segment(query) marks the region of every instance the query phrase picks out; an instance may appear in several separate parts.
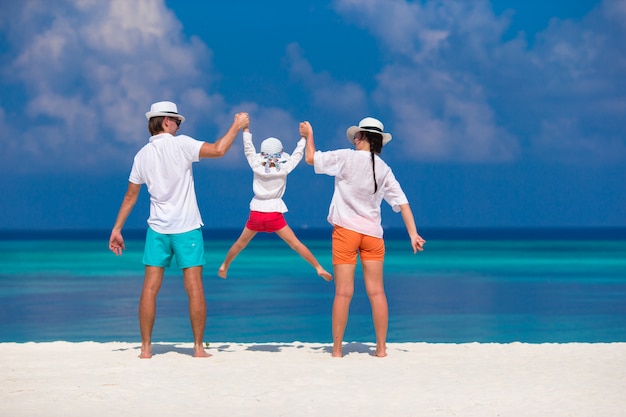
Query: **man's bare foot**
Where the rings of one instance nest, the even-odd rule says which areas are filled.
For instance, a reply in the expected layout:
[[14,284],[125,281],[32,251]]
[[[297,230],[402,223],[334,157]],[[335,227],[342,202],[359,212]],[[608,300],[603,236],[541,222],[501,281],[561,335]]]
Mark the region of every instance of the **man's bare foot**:
[[324,268],[320,266],[316,268],[316,270],[319,276],[321,276],[324,280],[328,281],[332,281],[333,278],[331,274],[324,269]]
[[142,344],[141,352],[139,356],[139,358],[144,359],[150,359],[152,356],[152,352],[151,345],[149,345],[146,347],[145,348]]
[[207,353],[202,345],[194,345],[194,357],[199,358],[207,358],[212,356],[211,354]]
[[222,264],[218,270],[218,276],[224,279],[228,278],[227,277],[228,268],[223,264]]

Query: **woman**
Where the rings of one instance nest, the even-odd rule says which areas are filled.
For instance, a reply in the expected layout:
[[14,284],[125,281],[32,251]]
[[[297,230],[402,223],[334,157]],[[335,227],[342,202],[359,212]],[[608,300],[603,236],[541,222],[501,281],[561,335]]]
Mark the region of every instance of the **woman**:
[[383,146],[391,140],[391,134],[384,132],[383,124],[377,119],[366,117],[357,125],[347,129],[347,138],[356,149],[343,149],[325,152],[316,151],[312,128],[309,122],[300,122],[300,135],[307,138],[304,158],[309,165],[314,165],[315,173],[335,176],[335,187],[327,220],[333,225],[332,244],[332,257],[336,289],[332,311],[333,357],[342,357],[342,342],[348,318],[350,304],[354,291],[354,282],[357,254],[360,256],[366,290],[370,301],[376,336],[376,349],[374,355],[380,357],[386,356],[386,338],[388,326],[388,308],[383,281],[383,265],[385,250],[381,221],[380,206],[383,199],[389,203],[395,212],[400,212],[409,235],[414,253],[422,251],[425,240],[418,234],[413,215],[406,197],[390,168],[379,156]]

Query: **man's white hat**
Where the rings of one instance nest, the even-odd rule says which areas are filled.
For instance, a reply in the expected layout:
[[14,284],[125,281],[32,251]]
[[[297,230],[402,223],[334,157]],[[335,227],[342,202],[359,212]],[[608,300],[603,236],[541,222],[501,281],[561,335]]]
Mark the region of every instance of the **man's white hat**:
[[184,117],[178,113],[177,107],[175,103],[168,101],[159,101],[161,102],[156,102],[151,105],[150,111],[146,113],[146,117],[148,120],[153,117],[163,116],[168,117],[177,118],[181,120],[181,123],[185,121]]

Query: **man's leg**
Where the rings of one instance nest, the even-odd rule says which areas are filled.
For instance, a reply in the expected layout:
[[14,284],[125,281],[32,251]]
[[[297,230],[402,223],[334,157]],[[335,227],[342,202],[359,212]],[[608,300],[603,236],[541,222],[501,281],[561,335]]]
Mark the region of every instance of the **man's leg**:
[[140,330],[142,342],[140,358],[152,358],[151,336],[155,320],[156,312],[156,299],[161,286],[165,268],[152,266],[146,266],[144,282],[139,305],[139,318]]
[[206,304],[202,281],[202,265],[183,269],[184,281],[185,288],[189,299],[189,312],[194,341],[194,357],[208,357],[212,356],[204,350],[203,343],[204,333],[206,321]]

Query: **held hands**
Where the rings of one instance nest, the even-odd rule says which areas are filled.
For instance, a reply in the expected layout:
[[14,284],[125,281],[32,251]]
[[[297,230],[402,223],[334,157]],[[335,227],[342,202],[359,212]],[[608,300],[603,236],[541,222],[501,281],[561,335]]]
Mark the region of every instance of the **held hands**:
[[299,124],[299,132],[301,137],[308,139],[312,136],[313,132],[312,126],[311,125],[308,121],[304,121]]
[[241,113],[237,113],[234,118],[234,125],[236,126],[238,130],[243,129],[247,129],[249,126],[250,122],[248,113],[242,112]]

